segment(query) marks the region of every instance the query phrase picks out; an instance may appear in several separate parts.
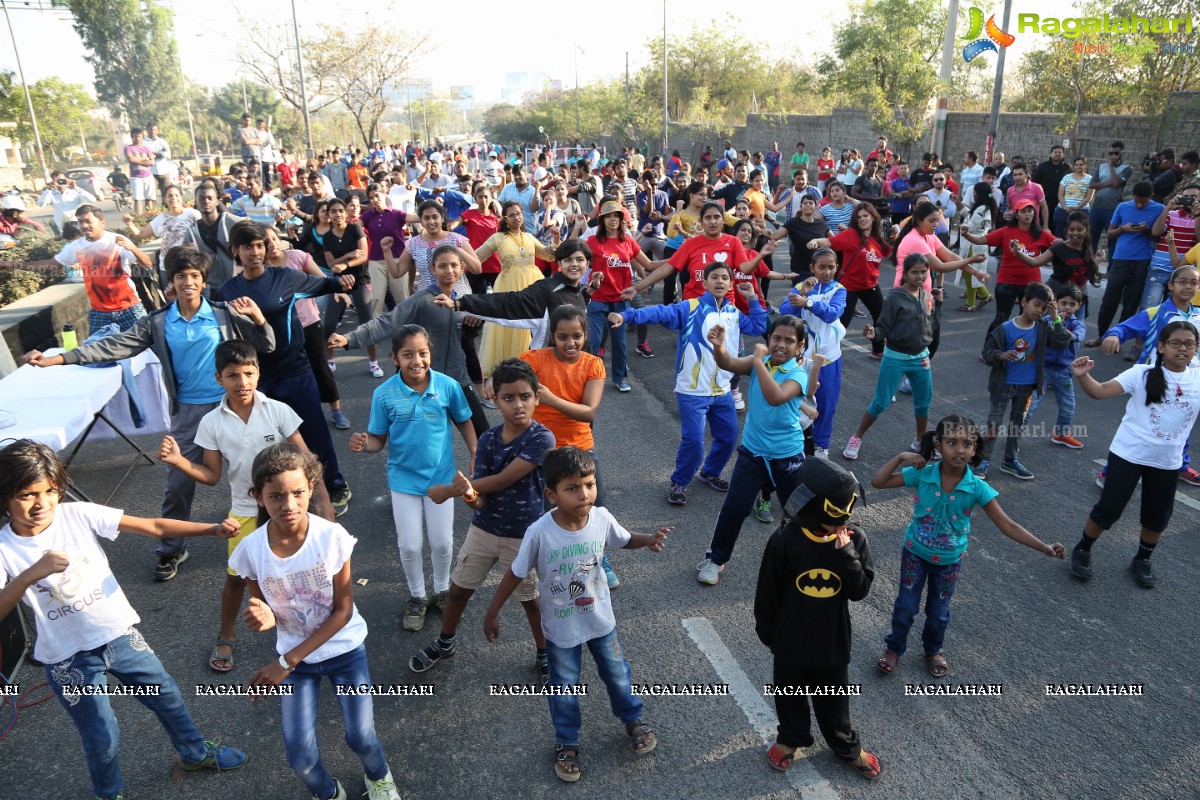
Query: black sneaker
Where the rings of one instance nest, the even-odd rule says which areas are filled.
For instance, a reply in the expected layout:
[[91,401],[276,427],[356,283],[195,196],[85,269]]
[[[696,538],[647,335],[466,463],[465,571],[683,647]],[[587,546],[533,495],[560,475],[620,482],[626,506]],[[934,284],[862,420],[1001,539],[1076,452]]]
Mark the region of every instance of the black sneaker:
[[348,510],[348,504],[352,496],[348,485],[336,492],[330,494],[330,499],[336,518],[344,515]]
[[710,475],[702,472],[697,476],[697,481],[704,484],[717,491],[722,492],[727,492],[729,488],[729,483],[718,475]]
[[1072,550],[1070,571],[1075,577],[1086,580],[1092,577],[1093,571],[1090,565],[1091,552],[1077,547]]
[[1151,563],[1149,559],[1134,559],[1131,563],[1130,570],[1136,583],[1141,587],[1147,589],[1154,588],[1157,580],[1152,571]]
[[188,559],[189,555],[188,551],[184,550],[173,556],[160,556],[153,573],[154,580],[158,582],[163,582],[168,581],[176,577],[179,565]]
[[686,505],[686,497],[685,493],[686,487],[680,484],[673,483],[668,494],[668,502],[673,505]]

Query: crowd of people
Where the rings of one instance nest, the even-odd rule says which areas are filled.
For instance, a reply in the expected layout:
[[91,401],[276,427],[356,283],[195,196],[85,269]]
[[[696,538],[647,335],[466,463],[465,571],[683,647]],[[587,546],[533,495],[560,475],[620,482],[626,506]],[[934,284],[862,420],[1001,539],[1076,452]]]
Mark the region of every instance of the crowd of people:
[[[515,594],[531,627],[533,667],[549,695],[558,778],[580,780],[580,704],[566,689],[578,683],[582,650],[589,649],[635,754],[650,753],[657,741],[620,648],[609,592],[621,584],[607,551],[665,547],[671,529],[630,534],[606,505],[603,446],[592,430],[610,380],[618,397],[629,392],[627,325],[639,356],[653,359],[648,326],[677,330],[674,393],[682,432],[665,500],[682,506],[694,480],[725,497],[695,579],[718,585],[746,520],[782,521],[762,553],[754,611],[756,632],[773,654],[776,687],[845,686],[850,655],[850,602],[866,597],[875,573],[870,545],[851,517],[859,489],[849,470],[829,459],[842,386],[875,378],[875,394],[840,456],[855,461],[871,428],[903,392],[913,395],[914,441],[873,475],[875,488],[911,488],[915,500],[900,559],[900,587],[878,669],[896,671],[925,590],[924,667],[936,679],[949,674],[943,644],[972,512],[981,508],[1006,536],[1048,556],[1069,560],[1072,575],[1089,580],[1093,545],[1120,517],[1141,483],[1140,542],[1129,569],[1139,587],[1156,585],[1150,558],[1169,523],[1178,480],[1200,485],[1186,448],[1200,405],[1197,153],[1160,153],[1136,182],[1118,141],[1095,173],[1056,146],[1042,162],[965,154],[959,171],[927,152],[916,167],[899,159],[882,136],[864,159],[856,148],[757,152],[707,147],[693,163],[625,148],[609,157],[598,146],[543,150],[487,146],[334,148],[299,166],[246,116],[240,131],[243,159],[225,179],[202,179],[190,199],[173,183],[161,187],[162,213],[118,236],[92,201],[74,206],[75,237],[53,261],[15,265],[32,270],[79,266],[92,307],[89,324],[110,334],[56,356],[34,351],[25,360],[39,367],[110,362],[151,348],[162,363],[173,415],[158,455],[169,471],[159,520],[85,503],[61,504],[66,471],[52,450],[25,440],[0,450],[0,488],[11,522],[0,533],[0,615],[26,596],[38,626],[37,652],[56,694],[80,730],[96,797],[120,797],[115,721],[105,698],[74,691],[111,673],[127,683],[161,682],[164,696],[147,703],[164,722],[186,769],[241,767],[246,754],[199,735],[171,678],[146,646],[96,540],[129,530],[159,539],[154,579],[172,580],[188,556],[186,538],[208,534],[228,539],[229,565],[211,670],[233,671],[239,614],[250,631],[276,630],[279,659],[254,672],[251,685],[294,687],[281,701],[288,763],[316,798],[346,797],[317,752],[313,712],[322,675],[343,686],[369,684],[365,624],[354,605],[350,563],[356,540],[338,521],[352,496],[338,459],[383,451],[407,601],[401,627],[421,632],[431,609],[441,612],[438,636],[411,656],[409,670],[422,674],[456,653],[463,610],[497,563],[504,575],[483,622],[487,640],[499,636],[499,609]],[[1018,459],[1023,426],[1050,391],[1057,402],[1053,444],[1082,449],[1074,423],[1076,386],[1094,399],[1131,395],[1099,481],[1103,490],[1074,547],[1042,542],[1003,511],[987,478],[997,438],[1007,440],[997,471],[1024,481],[1035,477]],[[928,425],[948,274],[964,275],[963,313],[995,305],[980,351],[991,399],[985,420],[952,414]],[[360,757],[370,798],[398,796],[373,725],[370,697],[340,698],[350,748]],[[884,773],[880,759],[861,747],[845,695],[811,698],[819,728],[834,753],[870,780]],[[340,350],[361,348],[376,380],[368,418],[340,449],[328,428],[352,429],[336,384]],[[808,697],[778,691],[779,734],[766,758],[783,771],[811,743]],[[189,523],[196,482],[215,486],[226,475],[231,490],[229,518],[215,526]],[[1083,348],[1115,355],[1130,340],[1129,369],[1101,384]],[[847,365],[846,337],[856,317],[868,318],[864,361]],[[67,619],[41,598],[72,601],[68,583],[99,594]],[[164,307],[147,315],[145,286],[131,280],[136,263],[161,285]],[[1098,285],[1107,266],[1096,337],[1085,336],[1089,288]],[[460,501],[473,513],[455,558],[455,507]],[[158,265],[135,242],[160,237]],[[777,306],[769,300],[772,280],[790,285]],[[879,286],[886,260],[896,265],[893,287]],[[338,332],[351,305],[358,327]],[[423,550],[429,545],[432,586],[427,586]]]

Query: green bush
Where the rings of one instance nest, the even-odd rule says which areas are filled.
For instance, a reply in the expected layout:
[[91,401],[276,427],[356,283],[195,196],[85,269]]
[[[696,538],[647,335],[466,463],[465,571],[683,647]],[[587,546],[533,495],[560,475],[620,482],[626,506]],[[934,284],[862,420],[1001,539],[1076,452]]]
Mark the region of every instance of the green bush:
[[42,288],[42,281],[36,273],[23,270],[5,270],[0,272],[0,306],[4,306],[37,292]]
[[64,246],[65,242],[53,234],[30,231],[21,235],[15,246],[0,251],[0,257],[7,261],[37,261],[53,258]]

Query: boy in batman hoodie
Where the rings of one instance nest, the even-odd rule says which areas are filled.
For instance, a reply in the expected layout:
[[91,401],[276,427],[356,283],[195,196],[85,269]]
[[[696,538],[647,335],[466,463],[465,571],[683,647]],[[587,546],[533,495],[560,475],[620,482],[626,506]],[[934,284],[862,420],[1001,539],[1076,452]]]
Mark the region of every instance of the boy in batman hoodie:
[[791,765],[799,748],[811,746],[809,696],[822,735],[836,756],[850,763],[862,776],[875,780],[884,770],[878,758],[862,749],[850,721],[848,671],[850,657],[851,629],[848,602],[865,599],[874,577],[874,566],[868,539],[858,527],[847,524],[857,498],[858,482],[847,470],[823,458],[809,458],[799,468],[795,490],[786,504],[783,523],[767,542],[760,569],[754,608],[756,633],[774,655],[773,687],[779,724],[777,738],[767,754],[771,767],[784,772]]

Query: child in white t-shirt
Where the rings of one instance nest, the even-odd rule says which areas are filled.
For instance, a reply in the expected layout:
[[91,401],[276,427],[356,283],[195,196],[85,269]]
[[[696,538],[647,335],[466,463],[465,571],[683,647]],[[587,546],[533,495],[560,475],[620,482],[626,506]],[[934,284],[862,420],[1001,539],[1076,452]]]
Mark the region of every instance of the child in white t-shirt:
[[499,609],[530,572],[536,568],[543,605],[550,604],[541,617],[550,667],[549,702],[556,738],[556,775],[566,783],[580,780],[579,760],[581,719],[578,697],[572,693],[580,678],[582,650],[586,645],[607,688],[614,713],[624,724],[635,754],[648,754],[658,744],[653,730],[642,721],[643,701],[632,692],[630,668],[622,653],[601,560],[606,547],[632,549],[644,547],[660,553],[671,528],[662,528],[654,534],[629,533],[602,507],[594,506],[596,497],[595,462],[587,451],[574,447],[563,447],[547,452],[542,468],[548,500],[556,507],[528,528],[516,557],[499,586],[484,621],[485,637],[492,642],[499,637]]
[[66,470],[56,453],[45,445],[24,438],[0,449],[0,493],[11,521],[0,532],[0,618],[6,616],[22,597],[33,613],[38,635],[34,655],[45,667],[49,685],[81,735],[95,798],[119,798],[124,786],[117,759],[119,729],[103,687],[107,687],[109,672],[127,687],[153,687],[157,694],[136,695],[136,699],[156,714],[180,756],[184,770],[232,770],[245,764],[245,753],[205,739],[196,728],[179,689],[135,626],[140,620],[114,577],[97,537],[114,540],[120,530],[154,537],[233,536],[238,528],[231,518],[215,525],[126,515],[120,510],[90,503],[59,504],[69,484]]
[[243,616],[246,625],[257,632],[277,628],[276,649],[280,657],[258,670],[249,683],[255,686],[291,686],[292,693],[281,696],[283,738],[288,764],[318,800],[346,800],[346,791],[322,764],[316,734],[320,684],[325,677],[334,685],[346,728],[346,742],[363,763],[366,793],[370,800],[400,800],[373,724],[372,696],[354,692],[359,687],[371,685],[365,646],[367,626],[354,604],[351,577],[351,555],[357,540],[338,524],[308,513],[314,488],[321,484],[321,464],[314,455],[289,441],[264,448],[252,461],[252,495],[270,520],[239,543],[229,560],[230,567],[245,579],[252,598]]
[[[159,460],[198,482],[212,487],[220,481],[223,463],[228,464],[231,495],[230,517],[238,522],[240,532],[227,543],[230,556],[242,540],[259,526],[257,505],[251,494],[251,467],[255,456],[270,444],[287,441],[306,449],[299,431],[302,420],[287,404],[269,398],[257,391],[259,368],[256,350],[245,341],[229,340],[218,345],[215,352],[216,380],[227,393],[220,403],[200,420],[193,440],[203,451],[203,464],[195,464],[183,456],[173,436],[165,436],[160,447]],[[222,593],[219,639],[209,655],[209,668],[218,673],[230,672],[234,667],[233,652],[236,636],[236,620],[243,599],[245,582],[230,567]],[[328,519],[335,518],[323,483],[316,492],[319,512]]]

